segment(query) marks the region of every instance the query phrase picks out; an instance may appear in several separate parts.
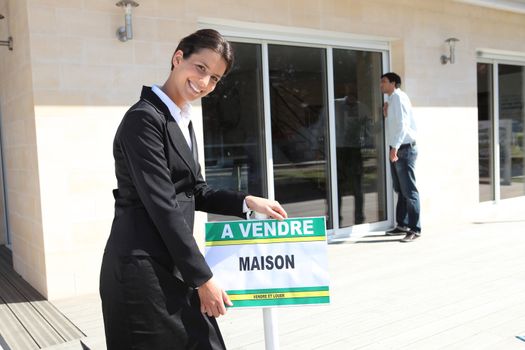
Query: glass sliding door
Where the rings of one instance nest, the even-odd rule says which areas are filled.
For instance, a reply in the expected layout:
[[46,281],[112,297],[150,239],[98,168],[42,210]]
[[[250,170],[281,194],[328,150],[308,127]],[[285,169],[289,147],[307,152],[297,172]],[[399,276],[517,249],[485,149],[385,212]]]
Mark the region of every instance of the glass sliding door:
[[[232,43],[235,54],[235,64],[231,72],[219,83],[214,92],[202,100],[203,115],[206,181],[213,187],[237,190],[259,196],[267,197],[266,160],[264,141],[264,121],[262,83],[261,46],[257,44],[241,43]],[[217,221],[232,218],[209,214],[209,221]]]
[[[233,189],[264,197],[272,196],[282,204],[291,217],[325,216],[328,229],[344,228],[365,223],[379,223],[387,221],[387,204],[385,148],[382,109],[382,95],[379,87],[384,61],[382,52],[266,43],[247,43],[233,42],[236,59],[232,72],[222,80],[214,92],[202,100],[206,180],[212,187]],[[209,214],[209,221],[223,220],[227,217]],[[273,193],[268,193],[268,186],[273,187]],[[266,149],[271,150],[271,155],[266,154]],[[341,233],[348,234],[350,229]]]
[[273,149],[275,199],[281,203],[291,217],[304,216],[327,216],[327,228],[332,228],[330,188],[328,127],[326,49],[318,48],[278,45],[268,45],[268,56],[270,88],[272,151]]
[[387,219],[386,207],[384,147],[382,106],[382,96],[380,92],[379,83],[382,70],[382,53],[340,49],[333,49],[334,97],[337,175],[337,200],[339,211],[339,227],[346,227],[358,224],[382,221]]
[[525,157],[524,144],[525,96],[525,67],[516,65],[498,64],[498,71],[499,97],[499,134],[500,156],[500,195],[501,199],[512,198],[525,195],[525,172],[524,161]]
[[[521,65],[502,64],[497,62],[491,63],[477,63],[478,94],[478,115],[479,169],[479,197],[481,202],[525,196],[525,158],[524,135],[525,113],[525,66]],[[493,131],[497,124],[496,132]],[[496,138],[499,142],[496,145]]]
[[494,174],[493,169],[494,165],[493,139],[493,82],[492,78],[493,74],[493,65],[486,63],[477,63],[477,94],[478,116],[478,149],[479,171],[479,198],[480,202],[495,200],[494,183]]

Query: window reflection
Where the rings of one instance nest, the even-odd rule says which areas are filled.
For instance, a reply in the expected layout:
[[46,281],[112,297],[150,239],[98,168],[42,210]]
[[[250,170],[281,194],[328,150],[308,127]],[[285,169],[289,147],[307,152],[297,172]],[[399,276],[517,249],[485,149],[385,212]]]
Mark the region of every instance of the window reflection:
[[280,45],[268,45],[270,79],[270,90],[272,125],[272,141],[274,168],[275,197],[285,208],[290,216],[328,216],[327,227],[331,228],[329,199],[328,144],[327,132],[328,128],[326,94],[327,96],[325,50],[318,48],[297,47]]
[[525,111],[524,107],[525,97],[525,67],[512,65],[499,65],[499,133],[500,155],[500,191],[502,199],[511,198],[525,195],[524,146],[524,127]]
[[338,188],[339,226],[344,227],[367,222],[376,222],[386,219],[385,172],[384,160],[383,119],[381,111],[382,97],[379,87],[379,78],[381,74],[381,53],[351,50],[334,49],[333,54],[336,139],[336,148]]
[[494,75],[493,64],[477,63],[478,91],[478,124],[480,201],[494,200],[496,185],[494,181],[494,141],[492,137],[493,131],[493,110],[498,107],[497,133],[499,140],[499,154],[495,155],[499,158],[499,197],[503,199],[512,198],[525,195],[525,160],[524,137],[525,111],[525,67],[514,65],[497,64],[498,105],[493,107],[493,83]]
[[478,141],[479,145],[478,149],[479,169],[479,198],[480,202],[494,200],[493,164],[493,151],[492,147],[493,121],[493,106],[492,102],[493,98],[492,79],[492,64],[477,63],[477,88],[478,118]]
[[[212,94],[202,99],[204,133],[206,181],[213,187],[238,190],[259,196],[267,196],[265,172],[265,168],[263,102],[261,70],[261,61],[260,44],[232,43],[235,54],[235,64],[231,72],[223,78]],[[218,215],[209,214],[208,219],[212,221],[232,219]]]

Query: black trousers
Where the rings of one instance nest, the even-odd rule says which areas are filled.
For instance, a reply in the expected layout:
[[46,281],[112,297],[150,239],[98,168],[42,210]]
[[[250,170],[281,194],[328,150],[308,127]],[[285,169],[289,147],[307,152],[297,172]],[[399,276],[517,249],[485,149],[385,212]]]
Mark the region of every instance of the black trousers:
[[342,202],[342,197],[350,193],[354,195],[354,224],[360,224],[365,222],[364,207],[363,168],[363,160],[361,152],[361,148],[353,147],[337,147],[337,163],[338,185],[338,201],[340,217],[340,224],[342,227],[342,215],[343,211]]
[[106,338],[107,349],[142,349],[146,350],[173,349],[222,350],[226,348],[215,318],[200,313],[200,302],[197,291],[175,277],[162,265],[149,256],[131,256],[119,257],[105,252],[102,264],[100,280],[100,291]]

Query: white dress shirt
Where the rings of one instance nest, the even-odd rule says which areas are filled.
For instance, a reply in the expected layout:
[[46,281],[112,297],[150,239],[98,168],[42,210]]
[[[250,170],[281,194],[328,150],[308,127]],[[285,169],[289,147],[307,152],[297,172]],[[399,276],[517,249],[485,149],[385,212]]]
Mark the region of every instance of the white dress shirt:
[[392,94],[387,98],[388,106],[386,121],[386,132],[388,145],[397,149],[403,144],[411,143],[416,141],[416,132],[417,132],[415,120],[413,115],[411,102],[407,94],[398,88],[396,88]]
[[191,151],[192,148],[192,144],[190,132],[188,127],[191,120],[192,106],[188,103],[185,104],[182,109],[177,106],[157,85],[153,85],[152,90],[162,101],[168,108],[173,118],[174,118],[183,134]]

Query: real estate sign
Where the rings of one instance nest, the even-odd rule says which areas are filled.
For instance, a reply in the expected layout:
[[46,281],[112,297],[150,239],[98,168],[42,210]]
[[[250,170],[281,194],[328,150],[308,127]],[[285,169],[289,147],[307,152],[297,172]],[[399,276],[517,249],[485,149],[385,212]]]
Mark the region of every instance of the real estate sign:
[[283,221],[271,220],[251,220],[207,223],[205,228],[206,234],[206,242],[205,257],[221,287],[226,290],[235,307],[263,307],[308,304],[329,304],[329,287],[325,217],[290,218]]

